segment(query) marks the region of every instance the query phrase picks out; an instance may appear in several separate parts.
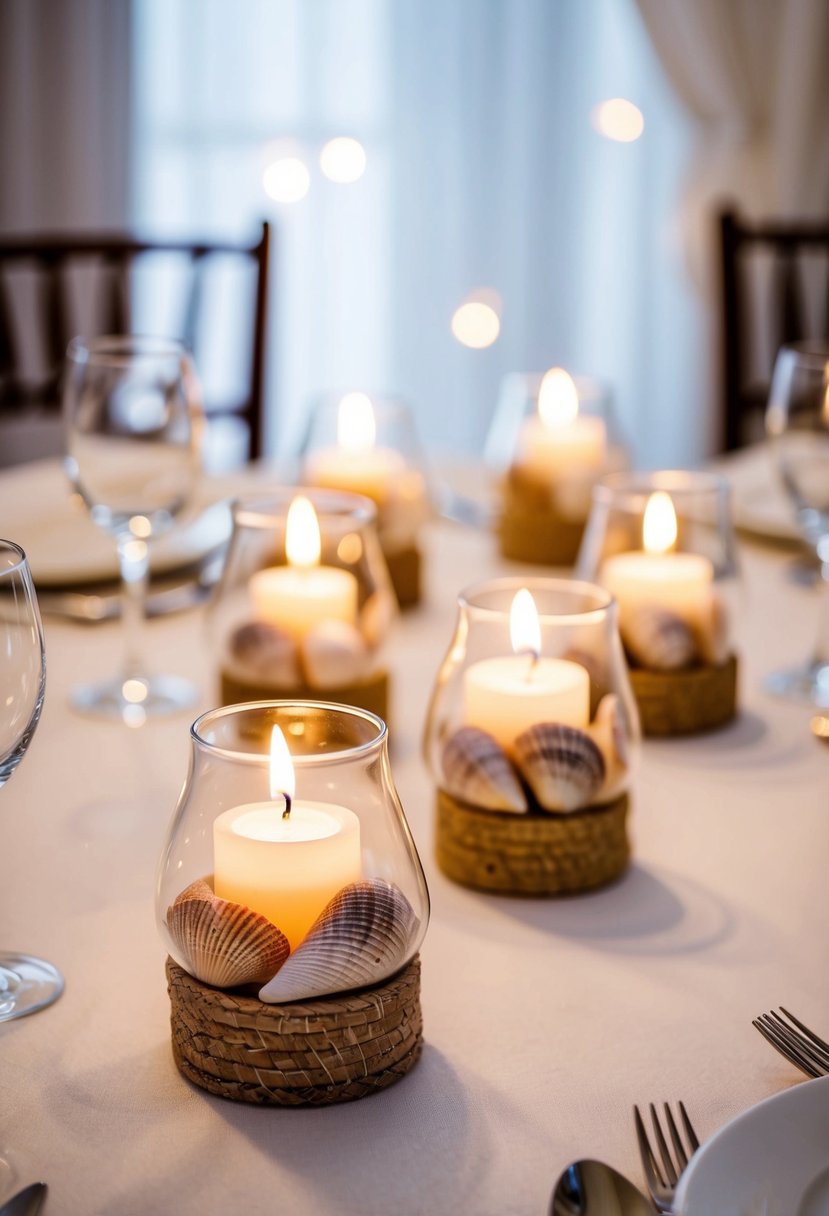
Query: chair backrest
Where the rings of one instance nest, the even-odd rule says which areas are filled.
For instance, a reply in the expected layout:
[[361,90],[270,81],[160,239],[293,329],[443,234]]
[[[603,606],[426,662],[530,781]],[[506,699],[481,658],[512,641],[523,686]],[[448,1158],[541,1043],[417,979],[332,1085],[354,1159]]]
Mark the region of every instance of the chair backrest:
[[721,438],[723,451],[733,450],[763,435],[762,423],[774,359],[781,345],[790,341],[829,337],[829,219],[823,223],[746,222],[732,210],[720,214],[720,246],[722,309],[722,393]]
[[[247,460],[260,458],[263,450],[264,381],[271,231],[265,222],[258,240],[251,245],[215,241],[145,240],[122,234],[76,234],[0,237],[0,416],[18,415],[29,409],[58,411],[60,379],[68,341],[76,334],[151,332],[177,337],[194,353],[201,371],[200,343],[208,362],[215,354],[215,338],[200,342],[209,312],[215,328],[233,334],[243,366],[234,375],[216,375],[224,387],[212,396],[206,384],[205,409],[210,420],[231,415],[245,422]],[[228,307],[228,297],[241,300],[239,306]],[[235,290],[225,291],[230,276]]]

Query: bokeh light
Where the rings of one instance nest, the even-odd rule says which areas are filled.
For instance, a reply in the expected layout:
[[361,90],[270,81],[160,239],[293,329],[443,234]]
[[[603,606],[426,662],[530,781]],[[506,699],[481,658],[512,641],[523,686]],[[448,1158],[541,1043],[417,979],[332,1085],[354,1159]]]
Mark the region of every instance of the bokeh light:
[[490,304],[477,299],[464,302],[453,314],[451,325],[453,335],[461,344],[474,349],[483,349],[492,345],[500,334],[500,320],[496,311]]
[[361,143],[354,138],[342,136],[331,139],[323,147],[320,154],[320,166],[324,175],[333,182],[341,184],[353,183],[363,176],[366,166],[366,153]]
[[307,167],[301,159],[295,156],[284,156],[270,162],[266,167],[263,174],[263,187],[268,196],[277,202],[286,203],[298,202],[307,195],[310,185],[310,175]]
[[640,109],[633,103],[623,98],[615,98],[604,101],[595,108],[592,115],[592,123],[596,131],[609,139],[619,142],[633,142],[642,135],[644,128],[644,117]]

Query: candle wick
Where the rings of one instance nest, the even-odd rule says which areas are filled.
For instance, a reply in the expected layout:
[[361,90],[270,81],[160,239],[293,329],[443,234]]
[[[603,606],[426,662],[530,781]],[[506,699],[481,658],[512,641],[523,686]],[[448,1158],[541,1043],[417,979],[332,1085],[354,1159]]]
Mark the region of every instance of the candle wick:
[[540,657],[540,652],[534,649],[529,648],[521,653],[528,654],[530,661],[525,678],[528,683],[531,679]]
[[292,806],[292,798],[287,792],[283,792],[283,796],[285,801],[285,808],[282,815],[283,820],[289,820]]

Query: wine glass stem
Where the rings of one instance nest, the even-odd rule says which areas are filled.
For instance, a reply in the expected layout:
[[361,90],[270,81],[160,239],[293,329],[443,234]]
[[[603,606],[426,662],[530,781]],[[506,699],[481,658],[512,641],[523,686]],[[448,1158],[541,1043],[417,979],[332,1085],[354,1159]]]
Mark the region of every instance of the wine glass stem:
[[118,553],[122,585],[122,615],[124,639],[123,671],[125,679],[143,677],[143,636],[149,573],[149,546],[146,540],[137,538],[128,532],[118,537]]
[[819,592],[820,596],[818,630],[813,662],[815,666],[829,664],[829,562],[823,561],[820,566],[820,575]]

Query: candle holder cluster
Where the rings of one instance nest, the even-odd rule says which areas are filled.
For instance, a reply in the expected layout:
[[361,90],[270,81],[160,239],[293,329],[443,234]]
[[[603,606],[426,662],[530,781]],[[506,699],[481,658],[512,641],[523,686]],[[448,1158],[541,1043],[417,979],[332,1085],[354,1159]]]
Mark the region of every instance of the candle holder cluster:
[[733,628],[739,601],[736,552],[728,483],[712,474],[683,471],[664,471],[647,474],[618,474],[607,478],[594,489],[594,503],[577,566],[578,576],[601,583],[618,601],[620,629],[644,733],[649,736],[674,736],[716,729],[729,723],[737,713],[738,660],[734,649]]
[[[158,926],[169,953],[167,966],[174,1058],[182,1074],[214,1094],[254,1103],[277,1105],[323,1105],[362,1097],[397,1081],[416,1063],[423,1045],[418,952],[428,924],[429,900],[423,872],[389,771],[386,724],[364,711],[322,703],[261,702],[212,710],[193,723],[190,771],[174,815],[159,869],[156,902]],[[262,751],[261,738],[272,737],[270,756]]]
[[509,463],[501,482],[501,509],[497,528],[502,556],[527,563],[560,566],[574,565],[590,510],[592,486],[609,471],[625,466],[625,453],[614,439],[608,388],[589,378],[572,378],[563,368],[552,368],[543,375],[512,375],[505,379],[487,444],[488,458],[499,465],[509,453]]
[[223,574],[209,611],[211,646],[219,661],[219,694],[222,705],[271,698],[317,699],[355,705],[388,720],[389,678],[384,659],[384,644],[396,612],[395,599],[375,529],[376,512],[372,501],[349,494],[298,488],[261,498],[238,501],[233,508],[233,530]]
[[419,533],[430,512],[430,497],[412,414],[406,404],[398,399],[371,397],[360,391],[320,398],[311,412],[307,434],[302,446],[302,478],[310,485],[360,494],[375,502],[379,539],[399,605],[406,608],[421,602],[421,557]]
[[578,582],[549,579],[501,579],[471,587],[460,595],[456,630],[433,691],[425,737],[426,757],[437,786],[436,852],[441,870],[456,882],[482,890],[525,895],[550,895],[599,887],[623,874],[631,852],[626,829],[630,784],[639,749],[639,725],[615,620],[615,605],[601,588]]

